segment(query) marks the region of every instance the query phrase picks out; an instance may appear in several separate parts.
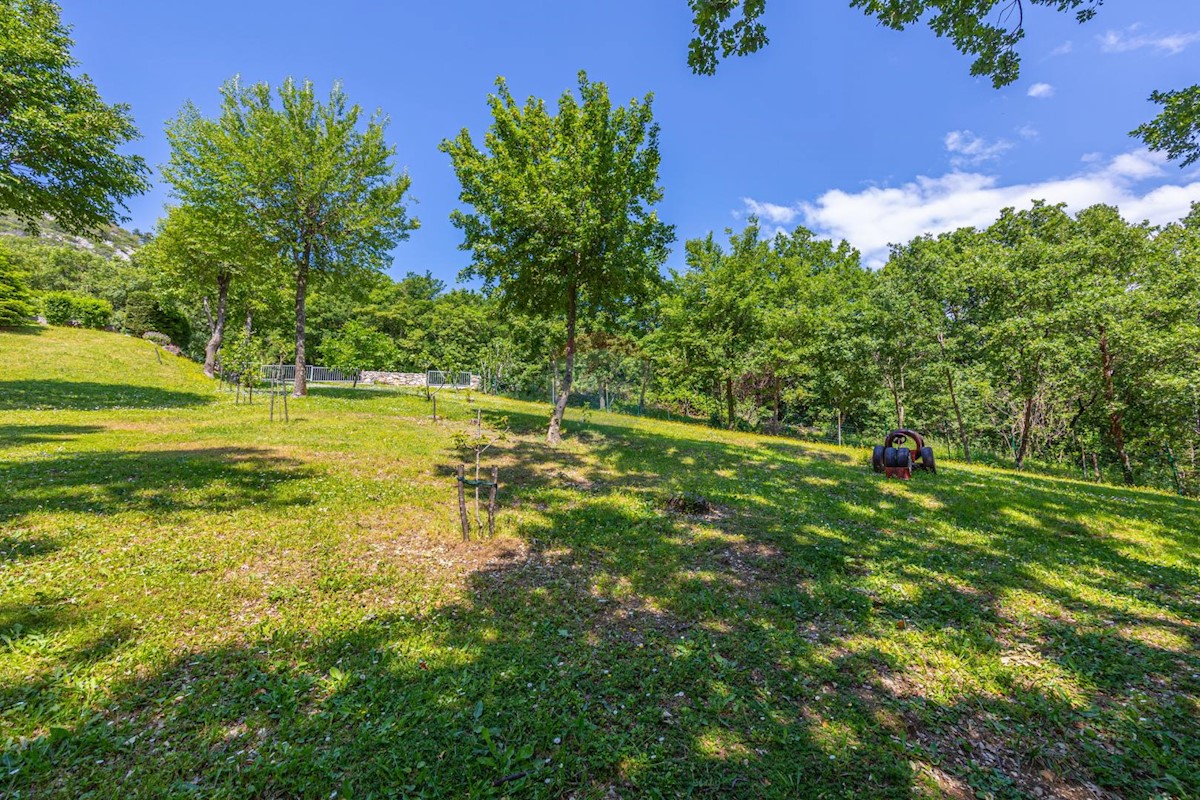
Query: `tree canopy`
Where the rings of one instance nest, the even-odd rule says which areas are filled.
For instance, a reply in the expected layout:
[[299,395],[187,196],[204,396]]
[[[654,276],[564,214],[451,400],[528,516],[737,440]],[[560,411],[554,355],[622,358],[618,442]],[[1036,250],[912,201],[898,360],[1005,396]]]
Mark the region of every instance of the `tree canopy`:
[[148,170],[142,158],[120,152],[125,145],[140,137],[127,105],[104,103],[89,76],[75,73],[79,63],[69,54],[73,43],[56,4],[47,0],[0,0],[0,210],[9,210],[33,229],[49,214],[63,227],[74,232],[88,232],[120,218],[124,199],[148,189]]
[[[923,22],[940,38],[948,38],[958,51],[973,58],[970,74],[990,79],[995,89],[1010,85],[1020,77],[1021,59],[1018,47],[1025,35],[1025,6],[1045,6],[1062,13],[1072,13],[1080,24],[1092,20],[1105,0],[849,0],[851,7],[857,8],[887,27],[901,32]],[[694,36],[689,45],[688,64],[696,74],[713,75],[722,58],[749,55],[770,43],[763,20],[767,0],[688,0],[693,16]],[[1149,99],[1163,108],[1158,117],[1131,132],[1152,150],[1164,152],[1184,168],[1200,159],[1200,84],[1175,91],[1154,91]]]
[[325,102],[317,98],[313,83],[287,80],[274,92],[266,82],[243,87],[235,78],[222,88],[223,105],[217,119],[204,119],[193,105],[188,104],[169,130],[173,148],[170,166],[164,170],[184,204],[228,211],[265,242],[290,266],[295,290],[295,394],[306,393],[305,312],[310,277],[337,279],[361,271],[380,270],[390,262],[389,251],[419,225],[407,212],[406,194],[411,182],[407,173],[396,173],[393,161],[395,149],[383,139],[388,119],[378,112],[363,124],[361,107],[350,104],[340,84],[335,84]]
[[663,197],[658,182],[658,128],[652,117],[652,95],[614,108],[604,83],[592,83],[580,72],[577,98],[569,90],[560,97],[556,114],[551,114],[543,100],[530,97],[522,107],[512,96],[504,79],[497,79],[497,92],[488,98],[494,121],[479,149],[466,129],[440,146],[449,155],[463,189],[459,198],[473,210],[452,212],[453,223],[465,233],[462,248],[471,252],[474,260],[464,274],[480,277],[514,309],[544,315],[565,315],[567,372],[550,421],[548,439],[557,443],[563,413],[570,393],[579,316],[618,315],[623,308],[652,294],[674,230],[660,221],[651,207]]

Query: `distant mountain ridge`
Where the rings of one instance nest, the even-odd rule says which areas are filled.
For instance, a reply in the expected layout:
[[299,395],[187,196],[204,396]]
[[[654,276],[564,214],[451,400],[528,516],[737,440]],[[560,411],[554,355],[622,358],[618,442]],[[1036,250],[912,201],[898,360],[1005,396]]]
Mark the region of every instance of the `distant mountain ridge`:
[[[62,244],[93,253],[108,259],[128,260],[133,253],[150,239],[151,235],[137,230],[130,231],[116,225],[110,225],[93,235],[85,236],[71,233],[60,227],[53,218],[47,217],[39,223],[39,228],[36,238],[53,243]],[[0,213],[0,236],[29,237],[30,235],[25,225],[13,215],[6,213]]]

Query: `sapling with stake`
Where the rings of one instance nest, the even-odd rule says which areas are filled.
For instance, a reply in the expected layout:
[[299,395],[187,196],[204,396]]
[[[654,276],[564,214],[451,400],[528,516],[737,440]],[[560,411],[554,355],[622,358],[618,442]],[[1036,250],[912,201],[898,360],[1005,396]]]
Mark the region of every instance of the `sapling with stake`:
[[475,464],[474,481],[475,522],[477,531],[481,534],[483,529],[480,508],[481,462],[482,454],[499,442],[507,439],[508,427],[508,417],[500,417],[495,420],[495,424],[486,432],[482,424],[482,409],[477,409],[472,432],[458,430],[453,437],[453,444],[459,450],[473,452]]

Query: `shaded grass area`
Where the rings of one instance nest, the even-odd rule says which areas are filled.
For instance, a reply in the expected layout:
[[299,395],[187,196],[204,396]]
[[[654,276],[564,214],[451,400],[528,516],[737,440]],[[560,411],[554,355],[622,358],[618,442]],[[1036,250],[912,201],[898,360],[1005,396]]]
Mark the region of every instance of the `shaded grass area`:
[[[257,796],[626,797],[1192,796],[1200,794],[1198,505],[1158,494],[951,464],[908,483],[881,481],[858,451],[598,414],[568,420],[569,442],[555,450],[541,442],[544,408],[487,398],[439,397],[437,425],[420,396],[321,389],[293,406],[293,424],[268,424],[265,406],[235,406],[222,394],[186,409],[4,410],[0,417],[0,788],[9,796]],[[458,543],[450,438],[481,405],[489,416],[507,415],[515,434],[496,448],[503,486],[497,540]],[[191,373],[156,377],[162,391],[195,391]],[[680,495],[705,499],[695,515],[671,511]],[[33,364],[41,337],[20,338]]]

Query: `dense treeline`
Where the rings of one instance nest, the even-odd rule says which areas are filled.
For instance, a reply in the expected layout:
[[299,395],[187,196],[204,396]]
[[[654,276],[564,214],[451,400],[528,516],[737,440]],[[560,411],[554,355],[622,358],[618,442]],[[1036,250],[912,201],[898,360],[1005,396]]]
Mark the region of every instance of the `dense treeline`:
[[[675,414],[716,425],[785,433],[876,439],[891,426],[919,427],[957,455],[1071,468],[1090,476],[1197,491],[1200,436],[1200,210],[1164,229],[1125,222],[1116,209],[1097,205],[1073,216],[1057,205],[1005,210],[988,228],[923,237],[895,247],[883,269],[867,270],[851,245],[821,240],[805,229],[767,236],[755,221],[723,242],[713,235],[685,242],[686,270],[661,274],[675,232],[654,210],[664,196],[652,95],[614,105],[605,85],[580,74],[577,90],[564,92],[555,111],[537,97],[518,103],[502,79],[488,101],[493,123],[481,138],[465,130],[440,144],[461,184],[461,207],[450,214],[472,259],[463,276],[482,280],[480,290],[452,289],[425,273],[395,281],[383,274],[394,247],[419,226],[408,210],[410,181],[385,137],[386,116],[366,116],[337,83],[322,97],[311,82],[222,86],[220,112],[207,119],[189,102],[167,126],[171,157],[161,168],[175,202],[150,237],[109,229],[99,237],[70,239],[114,217],[123,198],[146,188],[144,163],[115,151],[135,135],[126,107],[103,105],[88,80],[71,76],[70,41],[53,2],[5,7],[14,35],[4,57],[21,66],[12,104],[30,124],[8,131],[16,165],[0,205],[24,233],[46,230],[50,238],[8,236],[0,245],[0,325],[21,324],[37,313],[50,323],[106,327],[170,343],[200,361],[210,375],[227,368],[253,376],[261,363],[295,362],[297,394],[304,394],[304,366],[314,360],[353,374],[364,369],[476,371],[489,391],[549,400],[554,406],[546,438],[557,442],[563,408],[573,400],[612,410]],[[695,2],[702,62],[731,12]],[[1188,164],[1195,109],[1186,106],[1177,136],[1147,140]],[[744,7],[752,51],[763,43],[759,3]],[[79,127],[44,124],[65,107]],[[1011,76],[1002,58],[983,71],[1007,82]],[[736,24],[723,55],[739,49]],[[977,14],[942,11],[968,23]]]
[[[713,235],[685,242],[686,270],[665,276],[654,296],[618,315],[597,315],[581,321],[573,403],[628,413],[666,413],[728,427],[870,442],[891,426],[906,425],[928,431],[948,455],[1074,470],[1085,477],[1200,490],[1200,355],[1200,205],[1185,219],[1164,229],[1126,223],[1115,208],[1098,205],[1073,216],[1059,206],[1036,204],[1025,210],[1005,210],[991,227],[918,238],[895,248],[882,270],[868,270],[850,245],[822,240],[802,228],[768,237],[756,222],[720,241]],[[361,272],[317,283],[310,296],[306,342],[318,363],[351,371],[361,369],[474,371],[490,392],[551,401],[565,379],[563,320],[518,312],[493,294],[448,286],[425,273],[394,280],[378,272]],[[2,247],[36,294],[68,289],[112,302],[114,327],[122,328],[139,303],[194,334],[178,344],[202,360],[215,289],[177,280],[153,246],[111,260],[61,243],[7,238]],[[228,316],[257,340],[287,360],[292,321],[287,281],[241,287],[229,300]]]

